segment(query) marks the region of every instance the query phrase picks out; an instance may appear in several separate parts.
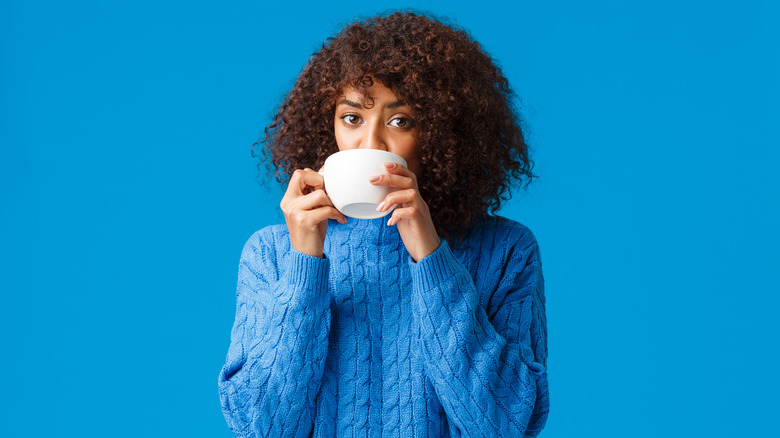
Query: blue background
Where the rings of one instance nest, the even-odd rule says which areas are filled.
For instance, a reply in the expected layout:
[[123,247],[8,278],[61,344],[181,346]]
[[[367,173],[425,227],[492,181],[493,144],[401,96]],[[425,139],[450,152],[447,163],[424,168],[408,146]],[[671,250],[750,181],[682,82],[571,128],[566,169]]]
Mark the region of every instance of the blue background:
[[[66,1],[0,2],[0,326],[2,339],[0,433],[4,436],[230,436],[220,410],[216,380],[227,351],[234,313],[237,266],[243,243],[257,228],[283,221],[277,209],[282,190],[259,187],[249,149],[308,58],[326,38],[356,16],[371,15],[399,3],[321,2],[238,2]],[[499,61],[521,99],[540,180],[509,202],[501,213],[529,225],[540,242],[545,268],[549,331],[551,412],[543,437],[771,436],[779,389],[777,344],[780,282],[779,103],[778,9],[775,2],[656,1],[643,3],[598,0],[490,4],[486,2],[419,2],[413,6],[451,18],[466,29]]]

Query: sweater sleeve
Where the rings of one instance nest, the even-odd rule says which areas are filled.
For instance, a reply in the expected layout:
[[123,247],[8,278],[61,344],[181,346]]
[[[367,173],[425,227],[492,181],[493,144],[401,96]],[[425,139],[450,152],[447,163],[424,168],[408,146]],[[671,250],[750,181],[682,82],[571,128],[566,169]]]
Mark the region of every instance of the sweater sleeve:
[[329,260],[309,256],[284,246],[278,254],[273,234],[260,231],[252,236],[244,247],[239,265],[236,312],[226,363],[221,369],[218,380],[220,397],[223,413],[231,430],[239,437],[308,437],[313,427],[315,398],[319,388],[324,367],[331,318],[327,285]]
[[456,258],[445,241],[434,253],[412,265],[413,287],[412,303],[415,323],[418,327],[426,371],[445,410],[453,436],[502,437],[537,436],[545,424],[549,408],[546,362],[547,356],[543,282],[539,249],[531,234],[523,244],[525,248],[516,250],[507,257],[504,266],[491,266],[501,277],[490,298],[490,315],[479,303],[479,296],[471,275]]

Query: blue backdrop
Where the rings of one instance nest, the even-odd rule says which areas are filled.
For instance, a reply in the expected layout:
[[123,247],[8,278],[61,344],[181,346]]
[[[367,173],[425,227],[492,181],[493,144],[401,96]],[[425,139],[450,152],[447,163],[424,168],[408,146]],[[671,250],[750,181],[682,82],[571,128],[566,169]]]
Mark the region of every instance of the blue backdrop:
[[[242,245],[255,229],[283,221],[277,207],[282,190],[259,187],[249,149],[312,52],[330,35],[354,17],[374,14],[399,3],[301,2],[7,1],[0,2],[0,334],[2,338],[0,436],[72,435],[101,437],[230,436],[220,410],[216,378],[226,355],[234,314],[237,267]],[[779,389],[776,316],[780,302],[779,93],[780,65],[777,2],[659,1],[642,3],[598,0],[489,4],[485,2],[419,2],[413,6],[449,17],[470,31],[500,63],[520,97],[540,178],[527,192],[518,192],[501,212],[531,227],[542,246],[548,304],[551,413],[543,437],[771,436]]]

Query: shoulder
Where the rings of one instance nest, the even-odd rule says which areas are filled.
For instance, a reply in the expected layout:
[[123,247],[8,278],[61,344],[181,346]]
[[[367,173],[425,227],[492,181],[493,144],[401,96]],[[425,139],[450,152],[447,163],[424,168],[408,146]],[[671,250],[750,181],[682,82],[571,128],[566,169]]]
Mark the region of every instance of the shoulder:
[[511,296],[510,301],[522,299],[529,294],[540,295],[543,289],[540,254],[536,237],[530,228],[519,222],[502,216],[485,215],[473,220],[467,232],[463,236],[463,243],[453,245],[458,248],[453,251],[471,276],[480,292],[479,303],[488,311],[488,315],[493,315],[506,303],[507,297]]
[[467,261],[475,277],[491,278],[495,281],[503,281],[521,273],[528,275],[535,273],[541,276],[541,254],[536,237],[530,228],[517,221],[500,216],[484,215],[472,222],[470,229],[464,240],[464,248],[460,250],[461,260]]
[[275,247],[282,246],[286,243],[289,244],[289,232],[287,226],[283,224],[273,224],[275,225],[270,225],[258,230],[250,237],[250,241],[254,240],[259,244]]
[[281,224],[267,226],[254,232],[247,240],[244,245],[242,253],[242,259],[250,260],[265,255],[274,255],[275,259],[277,255],[289,253],[290,247],[289,233],[286,226]]
[[532,252],[538,252],[538,241],[530,228],[519,222],[505,217],[492,215],[484,215],[475,219],[471,224],[463,240],[467,247],[479,248],[483,251],[494,253],[498,252],[506,256],[521,254],[527,255]]

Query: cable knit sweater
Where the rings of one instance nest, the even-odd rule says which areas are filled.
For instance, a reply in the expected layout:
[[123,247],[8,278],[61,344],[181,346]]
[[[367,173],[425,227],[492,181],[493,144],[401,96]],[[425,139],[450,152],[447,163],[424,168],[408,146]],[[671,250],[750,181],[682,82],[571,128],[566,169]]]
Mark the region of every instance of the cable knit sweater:
[[544,289],[540,253],[535,237],[527,227],[507,219],[487,215],[475,222],[462,245],[452,246],[444,241],[434,253],[415,263],[406,250],[395,227],[387,227],[384,219],[329,222],[323,258],[310,257],[291,248],[286,225],[270,226],[253,234],[244,247],[239,266],[236,315],[226,362],[218,377],[223,414],[236,437],[507,437],[536,436],[544,426],[549,408],[546,366],[547,342]]

